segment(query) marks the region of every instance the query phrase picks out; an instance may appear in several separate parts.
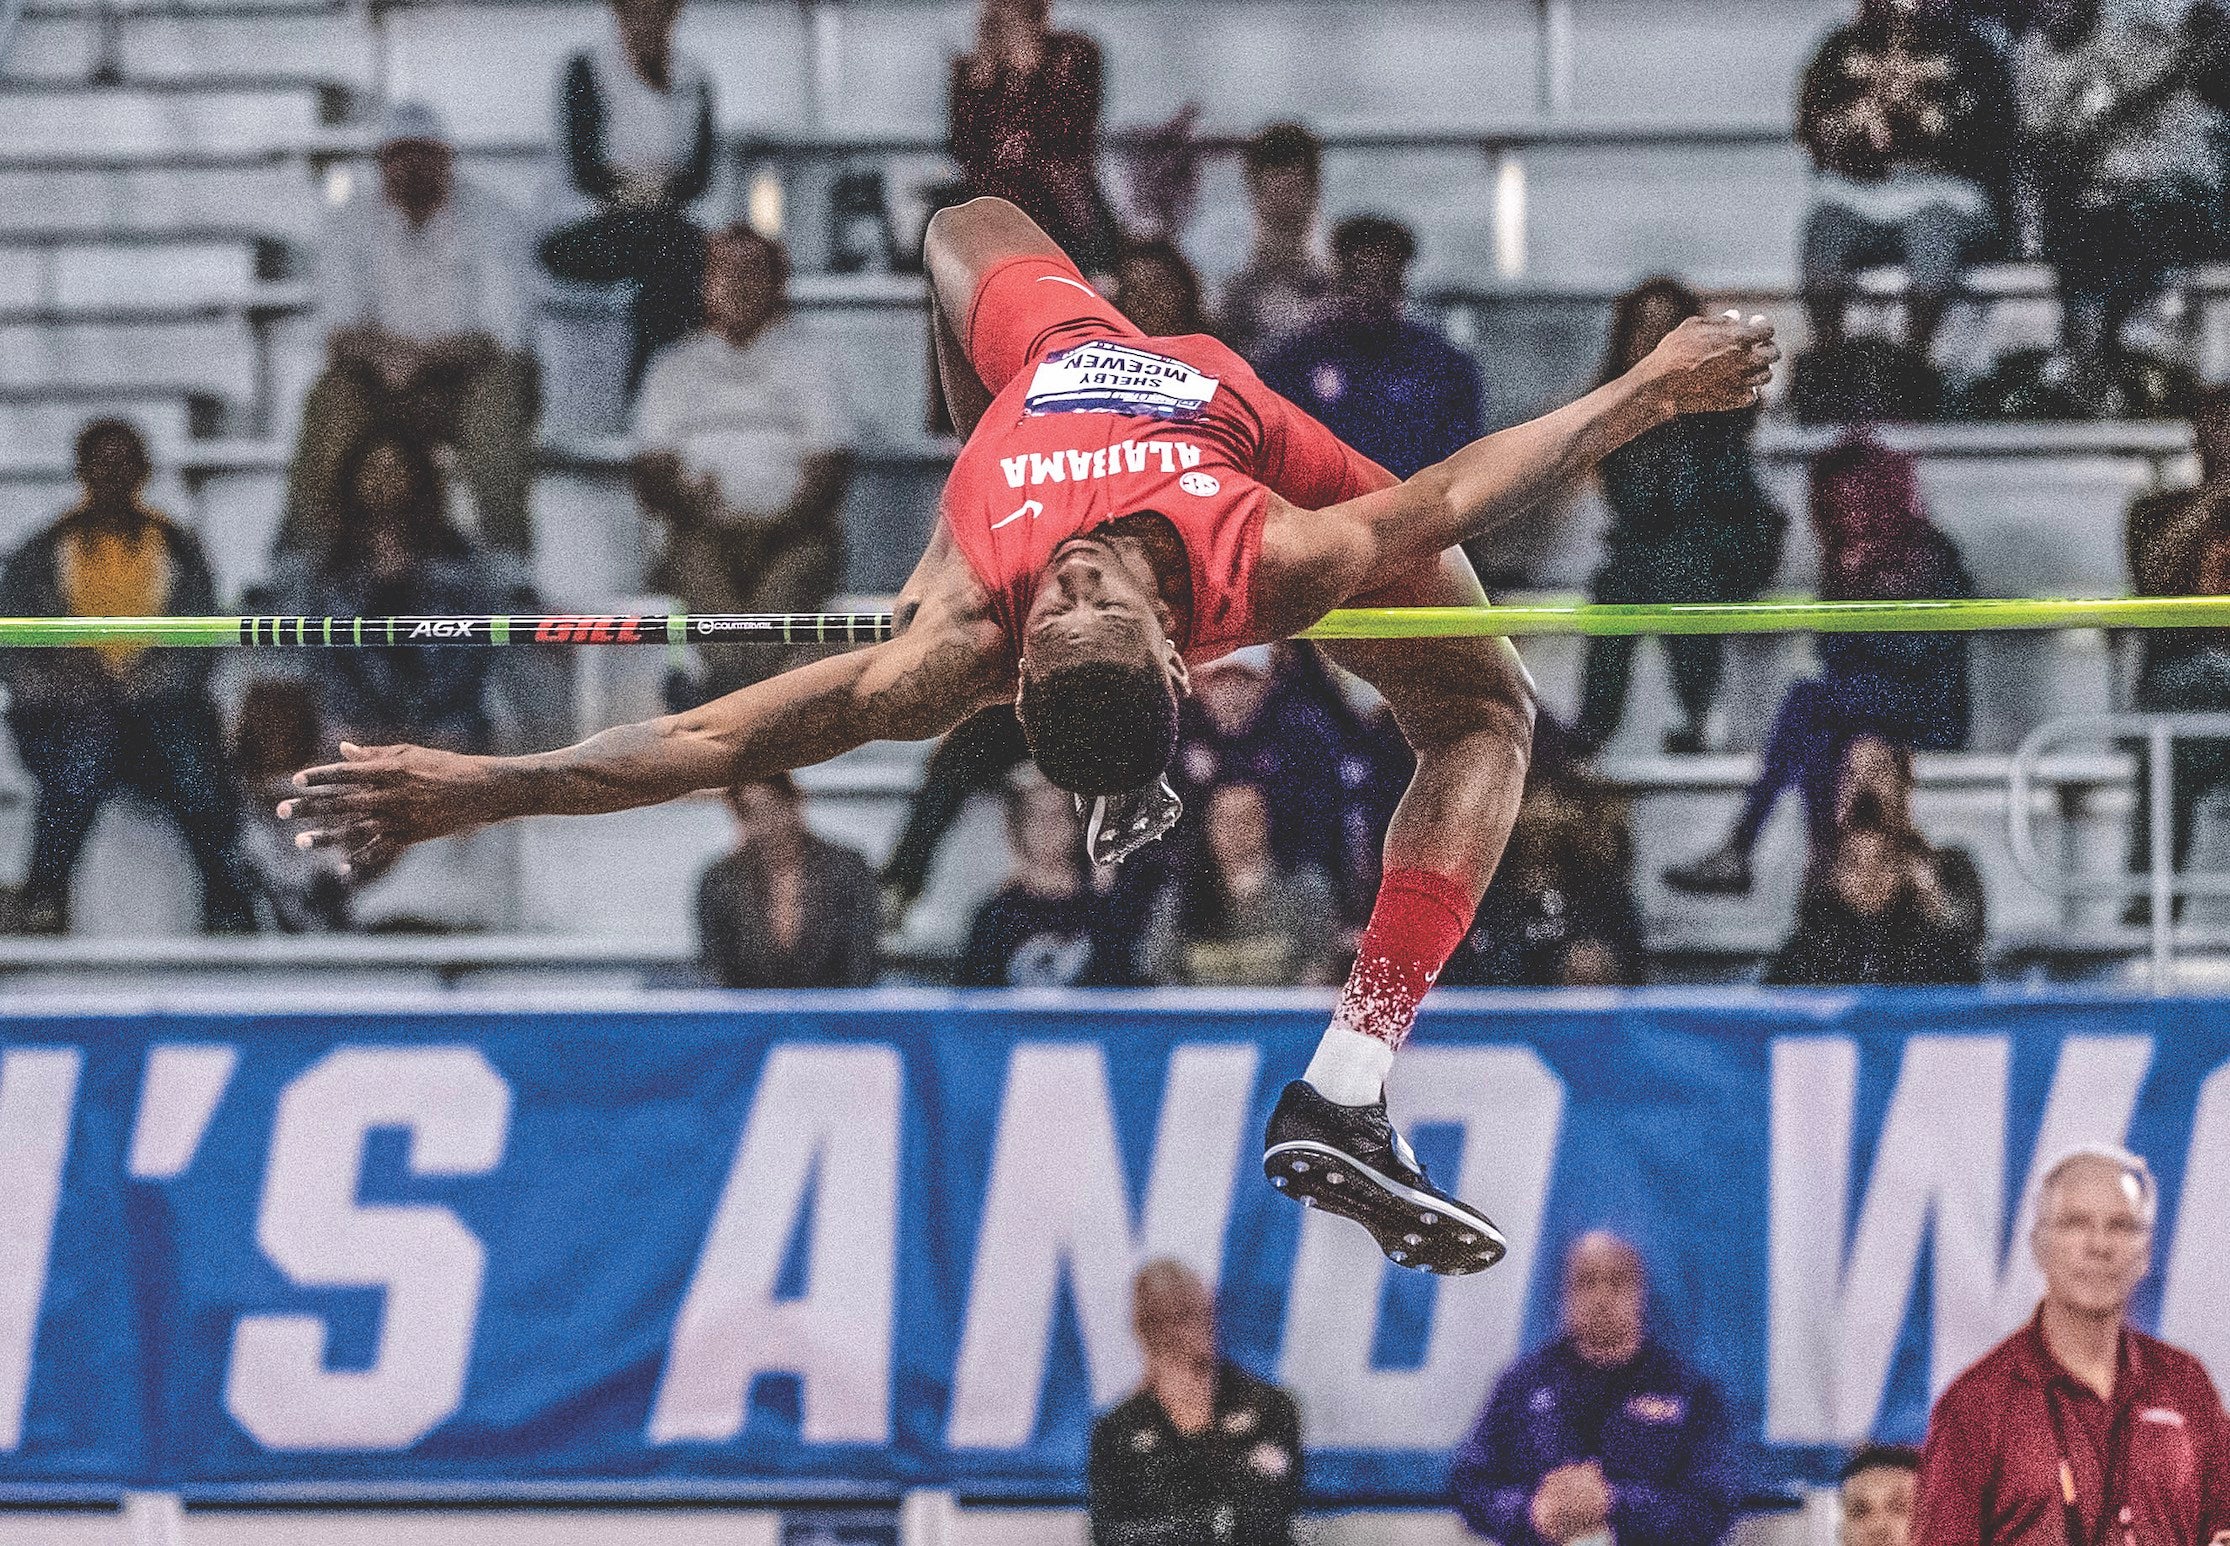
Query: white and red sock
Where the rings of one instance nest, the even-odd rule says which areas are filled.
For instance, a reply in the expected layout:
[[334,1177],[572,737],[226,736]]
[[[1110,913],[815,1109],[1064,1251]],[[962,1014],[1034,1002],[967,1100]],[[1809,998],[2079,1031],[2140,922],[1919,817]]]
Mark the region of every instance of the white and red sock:
[[1420,1002],[1471,926],[1477,905],[1469,887],[1453,877],[1419,869],[1399,869],[1384,874],[1370,920],[1336,1013],[1303,1077],[1325,1098],[1342,1105],[1367,1105],[1379,1099],[1394,1055],[1412,1029]]

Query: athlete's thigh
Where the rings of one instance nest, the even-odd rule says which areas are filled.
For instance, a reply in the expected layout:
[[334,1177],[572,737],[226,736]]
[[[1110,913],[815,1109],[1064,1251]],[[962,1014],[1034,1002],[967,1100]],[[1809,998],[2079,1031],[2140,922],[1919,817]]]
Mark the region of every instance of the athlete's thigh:
[[[1386,697],[1411,744],[1441,739],[1476,728],[1491,710],[1531,704],[1536,691],[1513,646],[1502,638],[1471,637],[1397,640],[1345,640],[1323,646],[1340,666],[1355,673]],[[1486,605],[1487,597],[1466,555],[1453,547],[1428,564],[1346,603],[1350,607],[1470,607]]]

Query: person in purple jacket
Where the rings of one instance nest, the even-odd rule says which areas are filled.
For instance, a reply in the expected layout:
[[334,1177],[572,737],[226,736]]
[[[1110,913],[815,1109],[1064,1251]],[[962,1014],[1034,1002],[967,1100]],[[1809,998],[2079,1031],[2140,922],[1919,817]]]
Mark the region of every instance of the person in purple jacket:
[[1728,1441],[1724,1404],[1716,1388],[1648,1335],[1645,1319],[1646,1276],[1632,1244],[1606,1231],[1593,1231],[1572,1244],[1565,1261],[1560,1337],[1506,1370],[1473,1431],[1454,1456],[1452,1482],[1457,1504],[1470,1529],[1505,1546],[1664,1546],[1712,1546],[1732,1522],[1742,1492]]

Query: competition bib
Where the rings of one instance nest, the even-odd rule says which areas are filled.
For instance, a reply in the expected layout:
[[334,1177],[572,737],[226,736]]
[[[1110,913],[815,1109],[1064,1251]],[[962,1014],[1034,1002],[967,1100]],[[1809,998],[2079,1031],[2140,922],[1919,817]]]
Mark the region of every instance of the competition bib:
[[1175,421],[1197,419],[1217,391],[1218,380],[1177,359],[1112,341],[1093,341],[1052,354],[1037,366],[1025,400],[1025,415],[1102,412]]

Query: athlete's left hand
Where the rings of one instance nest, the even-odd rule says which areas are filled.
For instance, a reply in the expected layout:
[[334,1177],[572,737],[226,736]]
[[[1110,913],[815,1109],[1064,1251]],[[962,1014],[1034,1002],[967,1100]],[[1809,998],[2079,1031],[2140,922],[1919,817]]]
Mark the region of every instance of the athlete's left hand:
[[303,824],[296,836],[297,846],[340,848],[350,872],[375,872],[391,863],[411,844],[471,829],[503,815],[489,803],[492,759],[409,745],[363,747],[343,742],[341,762],[307,769],[292,776],[296,793],[277,805],[278,817]]
[[1757,405],[1771,379],[1773,364],[1781,357],[1772,328],[1761,316],[1745,321],[1731,315],[1711,318],[1690,318],[1672,332],[1636,368],[1660,392],[1669,411],[1675,414],[1727,411]]

